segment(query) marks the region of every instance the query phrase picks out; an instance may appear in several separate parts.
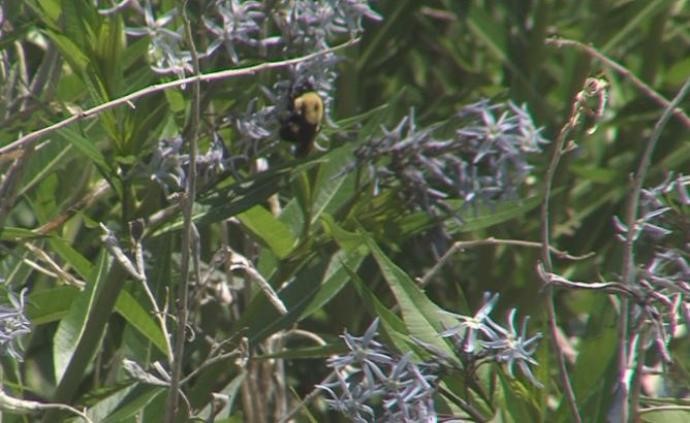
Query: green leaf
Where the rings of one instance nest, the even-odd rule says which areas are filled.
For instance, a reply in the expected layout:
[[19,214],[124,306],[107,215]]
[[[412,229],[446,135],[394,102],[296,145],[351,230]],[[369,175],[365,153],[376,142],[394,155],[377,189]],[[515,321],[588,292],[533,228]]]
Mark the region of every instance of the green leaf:
[[102,169],[109,169],[110,167],[102,153],[96,147],[92,140],[88,139],[71,127],[66,127],[57,131],[58,133],[63,139],[71,144],[97,166]]
[[57,25],[61,14],[62,8],[60,0],[38,0],[37,2],[40,6],[40,12],[36,14],[41,17],[53,25]]
[[97,401],[92,401],[92,406],[87,411],[88,415],[92,420],[101,422],[109,416],[123,402],[126,397],[136,390],[139,384],[137,383],[130,383],[123,386],[118,386],[106,392],[99,395]]
[[359,233],[348,232],[338,224],[332,216],[328,214],[324,214],[321,220],[325,233],[337,241],[341,248],[347,251],[352,251],[357,249],[363,247],[368,251],[367,244],[367,237]]
[[114,412],[102,421],[102,423],[112,423],[121,422],[141,416],[141,412],[150,404],[155,401],[165,397],[168,391],[165,387],[140,384],[135,391],[128,395],[126,399],[122,401],[122,405]]
[[68,286],[61,286],[32,292],[27,303],[27,314],[33,325],[41,325],[59,320],[65,316],[70,308],[70,306],[80,292],[77,288]]
[[[687,405],[677,406],[677,409],[671,409],[645,412],[642,416],[642,421],[649,423],[684,423],[690,421],[690,410],[687,410]],[[678,399],[671,399],[673,400],[668,402],[674,402]],[[673,408],[673,403],[668,405]]]
[[142,307],[134,297],[124,289],[118,298],[116,305],[116,311],[131,325],[162,352],[165,356],[169,355],[168,347],[163,333],[159,325],[146,308]]
[[506,47],[506,39],[505,28],[499,25],[495,25],[491,17],[487,15],[481,4],[473,3],[468,20],[469,29],[474,33],[477,38],[481,40],[491,53],[493,53],[502,63],[508,63],[509,57]]
[[29,165],[25,171],[22,179],[21,190],[17,193],[17,197],[23,196],[50,174],[59,170],[65,163],[69,153],[72,149],[72,145],[55,142],[47,143],[46,147],[39,150],[32,155]]
[[80,49],[80,47],[67,37],[51,30],[47,30],[46,33],[55,44],[62,54],[63,58],[67,61],[75,72],[80,73],[85,72],[90,60],[87,54]]
[[[85,336],[97,336],[102,339],[104,332],[97,333],[86,333],[87,319],[92,311],[97,293],[105,279],[105,275],[109,266],[107,255],[101,254],[96,272],[89,278],[89,282],[85,288],[72,303],[67,316],[61,320],[53,339],[53,353],[55,376],[55,380],[60,381],[63,377],[68,366],[75,358],[74,354],[77,347]],[[85,360],[91,360],[93,356],[88,356]]]
[[352,147],[347,145],[328,153],[318,170],[317,177],[314,184],[314,189],[311,219],[313,223],[317,222],[324,211],[333,211],[338,207],[351,198],[353,194],[353,183],[346,184],[347,177],[352,177],[353,173],[350,168],[354,159],[351,153]]
[[276,218],[262,206],[256,206],[236,216],[240,221],[249,231],[266,244],[277,257],[284,258],[291,252],[297,241],[288,227],[282,222]]
[[528,397],[528,393],[520,383],[516,380],[508,379],[506,375],[499,371],[498,378],[500,383],[499,396],[497,399],[499,414],[501,421],[518,423],[520,422],[535,421],[535,416],[530,413]]
[[304,269],[296,275],[292,282],[279,292],[279,296],[288,309],[288,314],[281,317],[262,292],[258,292],[245,312],[234,327],[233,331],[246,329],[246,335],[251,342],[257,342],[274,333],[308,317],[319,310],[337,294],[351,278],[346,268],[357,269],[367,254],[359,249],[354,251],[337,251],[327,262],[323,261]]
[[37,238],[42,238],[46,236],[38,234],[30,229],[21,228],[15,227],[3,227],[0,232],[0,240],[5,241],[12,241],[29,240]]
[[411,336],[437,348],[449,357],[453,357],[454,353],[447,343],[440,339],[439,333],[456,324],[452,319],[445,314],[443,310],[433,303],[405,272],[393,263],[381,250],[372,239],[368,239],[368,245],[389,287],[393,293],[399,306],[404,321]]
[[649,19],[660,12],[671,4],[673,0],[652,0],[654,1],[640,2],[634,6],[640,6],[634,15],[627,18],[624,26],[616,31],[615,35],[608,40],[599,50],[603,53],[607,53],[622,42],[630,37],[631,33],[640,31],[643,22]]
[[227,400],[219,411],[210,402],[199,414],[200,417],[208,419],[211,413],[215,413],[215,421],[219,423],[218,419],[229,418],[233,411],[235,400],[246,378],[247,374],[245,371],[242,371],[236,376],[222,389],[218,393],[222,395],[226,395]]
[[186,104],[184,100],[184,96],[180,92],[176,90],[165,90],[165,96],[168,103],[172,112],[177,113],[183,112],[186,108]]
[[366,250],[359,249],[355,250],[340,250],[333,255],[324,275],[324,281],[320,288],[311,299],[300,316],[300,321],[310,316],[320,310],[338,294],[350,279],[348,269],[357,269],[368,254]]
[[97,38],[92,45],[92,49],[96,60],[95,62],[104,84],[107,88],[109,96],[113,98],[120,95],[125,83],[122,73],[122,68],[124,44],[125,37],[121,14],[111,14],[107,18],[101,19],[98,25],[98,30]]
[[[462,215],[463,222],[459,223],[452,220],[448,222],[450,232],[466,232],[475,231],[500,224],[522,216],[526,213],[541,206],[543,195],[536,195],[525,199],[519,199],[508,201],[502,201],[494,207],[488,206],[479,206],[475,209],[472,208]],[[557,194],[563,190],[559,189],[554,191],[552,196]]]
[[[200,206],[195,209],[193,217],[194,222],[201,225],[219,222],[234,216],[262,203],[279,189],[281,183],[290,170],[284,167],[260,173],[242,181],[232,183],[228,186],[220,188],[209,195],[199,199]],[[174,222],[165,224],[154,231],[153,236],[158,236],[168,232],[181,229],[183,224],[181,217]]]
[[[615,380],[617,352],[618,334],[616,325],[617,313],[610,305],[610,301],[607,297],[593,294],[583,296],[590,299],[588,312],[589,318],[587,329],[578,346],[577,360],[570,375],[573,388],[579,406],[583,414],[599,420],[605,419],[605,414],[613,400],[612,391]],[[559,409],[560,415],[565,416],[569,414],[569,409],[565,403]]]
[[90,261],[76,250],[67,241],[60,237],[50,237],[48,241],[51,248],[71,267],[85,280],[89,278],[93,271],[93,266]]
[[405,353],[411,350],[415,346],[410,344],[410,339],[407,327],[401,319],[381,302],[367,285],[355,272],[351,271],[350,274],[356,289],[365,306],[375,315],[380,319],[381,327],[390,341],[401,352]]
[[[99,264],[89,278],[87,287],[73,303],[67,317],[62,321],[54,338],[54,356],[56,374],[62,374],[54,394],[53,401],[58,402],[71,402],[80,385],[84,374],[91,363],[106,332],[106,327],[124,283],[128,276],[120,265],[111,266],[106,253],[102,250],[99,260]],[[59,411],[50,409],[43,417],[44,423],[56,421]]]

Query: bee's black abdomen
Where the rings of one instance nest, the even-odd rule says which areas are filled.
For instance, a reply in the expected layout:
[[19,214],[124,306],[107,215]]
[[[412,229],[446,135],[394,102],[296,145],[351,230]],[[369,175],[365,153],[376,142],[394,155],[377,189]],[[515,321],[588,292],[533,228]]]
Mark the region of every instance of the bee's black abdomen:
[[314,92],[307,92],[292,99],[289,110],[290,114],[281,122],[281,127],[279,133],[280,137],[286,141],[298,144],[295,151],[296,157],[303,157],[307,155],[311,152],[317,134],[320,128],[321,121],[323,116],[323,103],[320,97]]

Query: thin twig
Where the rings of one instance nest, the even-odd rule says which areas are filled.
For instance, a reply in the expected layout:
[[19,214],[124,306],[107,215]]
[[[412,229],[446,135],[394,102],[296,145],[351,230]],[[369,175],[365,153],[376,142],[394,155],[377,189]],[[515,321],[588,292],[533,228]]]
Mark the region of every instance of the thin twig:
[[26,258],[26,262],[37,270],[47,275],[54,272],[54,273],[51,277],[56,279],[60,278],[69,285],[74,286],[82,290],[86,284],[83,280],[78,279],[65,270],[60,267],[47,252],[29,242],[23,244],[27,249],[37,256],[54,270],[51,273],[48,269],[44,269],[37,265],[33,266]]
[[270,302],[280,314],[285,315],[289,312],[275,290],[254,266],[251,261],[242,255],[236,252],[229,247],[226,247],[227,260],[230,264],[230,270],[242,270],[248,275],[250,280],[254,281],[264,293]]
[[140,269],[138,269],[136,265],[119,245],[119,241],[115,234],[104,224],[100,222],[100,226],[103,232],[101,236],[101,240],[107,250],[111,255],[131,277],[142,282],[145,278],[145,276],[141,274]]
[[622,275],[624,283],[631,283],[631,278],[633,274],[632,269],[634,261],[634,242],[637,224],[636,223],[640,197],[646,174],[650,165],[653,152],[662,132],[666,125],[674,110],[686,96],[690,90],[690,78],[688,78],[679,92],[673,100],[666,108],[660,117],[656,124],[645,149],[632,182],[632,188],[626,209],[625,222],[629,229],[627,233],[624,250]]
[[637,299],[635,292],[626,286],[619,282],[594,283],[574,281],[569,280],[559,275],[545,271],[543,264],[539,263],[537,266],[537,273],[545,284],[573,289],[603,291],[612,294],[624,294],[633,299]]
[[[489,238],[469,241],[458,241],[453,244],[435,264],[423,277],[416,280],[421,287],[425,287],[430,282],[432,277],[448,262],[453,255],[466,249],[489,245],[507,245],[531,248],[541,248],[543,244],[539,242],[510,239],[498,239],[490,236]],[[565,251],[563,251],[551,246],[550,249],[553,254],[562,259],[575,260],[584,260],[593,256],[594,252],[579,256],[574,256]]]
[[133,240],[135,255],[135,261],[131,260],[120,246],[116,237],[105,225],[101,223],[104,234],[101,238],[108,251],[115,260],[135,279],[140,281],[145,293],[153,308],[155,316],[159,321],[165,340],[166,350],[165,352],[168,360],[172,360],[173,354],[170,336],[166,321],[167,311],[167,303],[162,311],[159,307],[155,297],[149,288],[144,264],[143,251],[140,238]]
[[134,239],[135,258],[136,265],[138,272],[142,277],[141,283],[145,293],[151,304],[154,313],[159,322],[165,341],[166,351],[166,356],[170,362],[173,358],[173,352],[171,342],[172,341],[167,324],[167,301],[162,310],[158,305],[157,300],[149,287],[148,279],[146,275],[143,253],[143,248],[140,237]]
[[18,149],[24,148],[54,132],[81,120],[98,115],[103,112],[120,106],[127,105],[131,107],[134,101],[166,90],[202,82],[208,82],[243,76],[253,75],[259,73],[300,63],[350,46],[357,43],[360,39],[353,39],[340,45],[296,58],[274,62],[268,62],[244,68],[226,70],[203,74],[198,74],[177,80],[150,86],[135,92],[77,113],[70,117],[47,127],[28,134],[7,145],[0,148],[0,156]]
[[93,204],[111,192],[111,185],[105,180],[101,180],[86,194],[81,196],[72,204],[64,208],[64,210],[58,215],[54,217],[49,221],[34,230],[35,233],[42,235],[46,235],[57,229],[77,213]]
[[[628,228],[623,250],[622,265],[622,282],[630,287],[633,283],[634,275],[634,243],[637,230],[637,216],[641,192],[655,147],[667,123],[680,103],[690,92],[690,78],[688,78],[674,99],[667,105],[656,124],[644,151],[632,181],[631,191],[625,211],[625,222]],[[618,369],[620,388],[624,394],[620,396],[621,403],[617,405],[624,410],[623,419],[627,422],[628,416],[629,387],[627,375],[628,357],[628,344],[629,334],[628,321],[629,305],[626,299],[621,298],[621,318],[619,322],[619,336],[620,342],[618,354]],[[630,409],[637,410],[639,404],[630,404]]]
[[286,339],[292,337],[300,337],[309,339],[313,341],[320,346],[326,346],[327,344],[325,340],[321,337],[315,333],[306,330],[294,328],[283,332],[281,336]]
[[[278,423],[285,423],[289,421],[303,408],[307,405],[317,396],[321,393],[321,389],[319,387],[315,387],[311,392],[302,399],[296,406],[291,409],[288,413],[281,417]],[[336,377],[336,372],[334,369],[321,383],[320,385],[327,385],[331,383]]]
[[690,412],[690,405],[668,405],[664,406],[659,406],[651,407],[639,410],[638,414],[643,415],[641,414],[650,413],[664,411],[681,411]]
[[490,420],[486,417],[469,402],[460,396],[449,390],[443,387],[440,387],[439,390],[444,393],[447,397],[452,398],[452,401],[456,403],[461,409],[471,417],[472,421],[477,422],[486,422]]
[[66,404],[54,403],[43,403],[36,401],[26,400],[13,397],[5,393],[4,389],[0,385],[0,409],[15,414],[27,414],[44,410],[65,410],[79,416],[87,423],[92,423],[92,420],[83,412]]
[[[178,287],[177,302],[177,329],[174,352],[171,365],[171,380],[165,416],[165,423],[174,423],[178,413],[178,398],[184,358],[184,349],[188,316],[189,279],[190,275],[189,267],[194,233],[192,215],[196,192],[196,168],[198,128],[200,119],[200,79],[196,78],[192,83],[191,115],[187,134],[189,146],[189,165],[187,173],[187,181],[186,190],[183,200],[183,226],[181,248],[181,261],[180,270],[181,276]],[[189,1],[185,1],[181,6],[184,25],[186,42],[191,53],[194,75],[200,75],[199,61],[193,38],[190,21],[186,9]]]
[[195,377],[203,370],[212,365],[223,361],[232,358],[236,357],[242,354],[242,352],[238,350],[234,350],[229,352],[216,355],[207,359],[186,376],[180,380],[180,386],[184,385],[191,381]]
[[[300,410],[315,398],[321,391],[317,386],[312,392],[302,399],[302,401],[294,407],[281,418],[278,422],[284,423],[290,420]],[[314,341],[322,347],[328,344],[320,337],[314,333],[299,329],[291,329],[291,330],[283,332],[280,336],[287,340],[288,337],[295,336],[304,337]],[[327,376],[321,384],[323,385],[328,384],[336,377],[335,370]]]
[[[285,349],[285,344],[289,338],[294,337],[306,338],[314,342],[320,346],[327,346],[326,341],[315,333],[299,329],[293,329],[285,331],[280,331],[269,337],[266,343],[267,352],[270,354],[278,354]],[[288,411],[288,404],[286,382],[285,383],[284,359],[275,360],[276,372],[276,382],[280,387],[280,394],[282,402],[281,407],[276,406],[276,416],[287,416],[296,411],[295,409]],[[300,407],[305,404],[303,401]],[[278,374],[282,375],[279,379]],[[277,372],[280,368],[280,373]]]
[[[558,47],[569,46],[574,47],[582,51],[601,62],[602,64],[618,73],[629,81],[643,93],[663,108],[669,108],[671,102],[633,74],[629,69],[610,59],[593,47],[574,40],[558,38],[546,39],[546,44]],[[690,128],[690,119],[682,109],[675,106],[671,108],[673,116],[677,118],[686,128]]]
[[640,400],[642,379],[638,376],[642,374],[645,357],[645,351],[647,347],[650,335],[649,331],[637,329],[634,329],[633,332],[639,335],[640,341],[635,345],[631,345],[629,355],[628,374],[630,374],[628,390],[630,401],[629,399],[630,409],[634,412],[633,416],[637,421]]

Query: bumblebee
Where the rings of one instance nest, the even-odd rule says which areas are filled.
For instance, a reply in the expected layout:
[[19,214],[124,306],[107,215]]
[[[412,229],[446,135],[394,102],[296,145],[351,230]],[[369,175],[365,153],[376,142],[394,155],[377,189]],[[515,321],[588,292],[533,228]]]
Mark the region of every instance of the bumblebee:
[[306,91],[297,95],[293,95],[288,105],[288,115],[282,120],[279,135],[283,140],[297,144],[295,151],[295,157],[306,157],[313,149],[315,140],[320,128],[324,113],[324,106],[323,101],[317,92],[313,91]]

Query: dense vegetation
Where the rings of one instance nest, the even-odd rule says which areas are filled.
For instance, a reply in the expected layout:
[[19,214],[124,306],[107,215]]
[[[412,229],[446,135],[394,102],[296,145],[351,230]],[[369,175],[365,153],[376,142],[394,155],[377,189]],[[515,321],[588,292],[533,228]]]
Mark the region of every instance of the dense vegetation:
[[[289,0],[109,0],[29,0],[3,2],[0,6],[0,346],[2,357],[0,403],[4,421],[119,421],[441,421],[452,418],[479,421],[687,421],[690,355],[690,146],[687,90],[690,85],[690,8],[681,0],[627,1]],[[317,93],[326,109],[311,154],[294,154],[300,147],[280,139],[281,125],[298,122],[295,99],[307,91]]]

